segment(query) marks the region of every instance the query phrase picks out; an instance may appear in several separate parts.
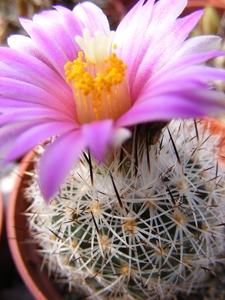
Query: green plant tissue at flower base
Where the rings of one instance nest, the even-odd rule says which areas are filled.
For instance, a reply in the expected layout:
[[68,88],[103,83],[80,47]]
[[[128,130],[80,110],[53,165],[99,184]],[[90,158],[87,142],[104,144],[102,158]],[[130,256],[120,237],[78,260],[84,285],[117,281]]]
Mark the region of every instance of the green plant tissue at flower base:
[[201,36],[188,39],[189,34],[202,16],[203,11],[197,11],[185,17],[179,17],[187,4],[187,0],[138,1],[123,19],[115,32],[111,31],[106,16],[94,3],[86,2],[77,5],[72,11],[57,5],[50,10],[34,15],[32,20],[20,18],[21,24],[29,36],[13,35],[8,38],[8,47],[0,47],[0,153],[5,163],[17,159],[39,144],[49,139],[51,140],[40,160],[38,171],[40,189],[45,200],[49,202],[55,195],[82,153],[88,149],[95,159],[102,163],[109,152],[120,145],[132,136],[134,127],[139,124],[159,121],[167,123],[174,118],[185,118],[205,116],[221,112],[225,106],[225,95],[215,90],[212,80],[225,80],[225,72],[202,64],[212,58],[225,54],[219,50],[221,39],[217,36]]
[[197,121],[193,120],[171,122],[169,126],[163,130],[162,136],[156,144],[149,147],[149,134],[143,140],[140,127],[135,130],[130,153],[128,147],[121,147],[113,152],[113,159],[109,159],[107,164],[99,164],[86,151],[71,171],[61,189],[47,207],[37,185],[36,169],[31,177],[31,183],[25,193],[30,205],[26,212],[32,237],[39,246],[39,253],[43,259],[43,266],[47,267],[49,276],[53,278],[57,288],[65,292],[65,285],[70,295],[82,295],[84,299],[170,299],[180,291],[192,292],[206,280],[207,272],[213,274],[218,264],[224,263],[224,227],[225,205],[224,197],[225,189],[225,169],[219,165],[218,149],[220,134],[210,135],[210,131],[205,126],[205,120]]

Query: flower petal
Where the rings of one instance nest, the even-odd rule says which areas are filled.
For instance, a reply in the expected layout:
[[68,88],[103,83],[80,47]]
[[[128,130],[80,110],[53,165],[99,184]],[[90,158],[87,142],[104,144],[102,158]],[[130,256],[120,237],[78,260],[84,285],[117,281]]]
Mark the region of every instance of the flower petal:
[[190,90],[194,90],[197,88],[208,89],[210,86],[207,82],[215,80],[225,80],[225,71],[210,67],[199,65],[195,66],[192,66],[178,72],[169,73],[169,75],[163,76],[156,81],[156,80],[150,83],[143,89],[143,93],[140,96],[137,102],[140,102],[144,100],[151,101],[151,99],[156,96],[169,93],[174,92],[190,89]]
[[[214,43],[214,50],[220,44],[221,38],[209,36],[208,38],[193,38],[188,40],[188,43],[185,43],[185,49],[181,48],[168,62],[166,65],[165,65],[156,73],[150,78],[149,83],[150,84],[159,79],[166,76],[169,77],[175,72],[184,69],[189,66],[199,64],[219,56],[224,56],[225,53],[221,51],[211,51],[210,46],[206,50],[205,43],[209,40],[209,45]],[[189,54],[189,46],[186,47],[187,44],[191,44],[196,51],[192,51],[190,47],[190,53]],[[202,45],[202,50],[201,48]]]
[[[1,66],[0,78],[8,78],[8,82],[10,82],[10,79],[15,79],[23,84],[23,82],[32,84],[44,90],[54,96],[55,105],[58,101],[58,105],[61,107],[69,107],[68,112],[71,112],[71,110],[75,110],[75,104],[73,94],[70,88],[61,77],[54,71],[41,61],[33,57],[26,53],[19,52],[13,49],[5,48],[0,48]],[[30,101],[32,101],[32,97],[30,97]],[[13,88],[13,81],[12,83],[12,90]],[[45,102],[46,105],[49,102]]]
[[[219,50],[221,46],[221,41],[222,41],[221,37],[213,35],[204,35],[202,36],[198,36],[190,38],[184,41],[184,42],[181,47],[174,55],[172,59],[173,63],[180,57],[184,57],[201,53]],[[170,62],[171,61],[167,62],[170,63]]]
[[0,114],[0,126],[6,125],[8,123],[12,122],[25,121],[23,120],[30,121],[37,121],[48,122],[51,120],[56,120],[54,121],[60,120],[60,122],[73,122],[74,120],[70,118],[61,112],[57,110],[51,109],[53,108],[39,107],[37,106],[33,107],[27,106],[29,107],[19,107],[15,109],[12,109],[12,107],[2,107],[0,108],[0,112],[2,112],[2,114]]
[[[10,150],[5,159],[5,163],[6,162],[12,161],[20,157],[33,148],[38,144],[42,142],[48,138],[55,135],[59,135],[74,129],[74,124],[70,122],[71,123],[61,122],[44,122],[46,123],[36,121],[33,125],[32,122],[27,130],[23,130],[19,135],[15,137]],[[17,123],[18,128],[20,125],[20,123]],[[4,126],[3,129],[4,131]]]
[[33,40],[29,37],[28,37],[21,35],[11,35],[7,40],[7,42],[10,48],[13,49],[18,50],[25,53],[30,55],[36,58],[41,61],[47,65],[51,68],[54,69],[50,62],[42,52],[38,49]]
[[[71,46],[72,44],[76,53],[76,56],[72,58],[71,56],[71,61],[72,61],[77,58],[77,54],[79,50],[80,52],[80,47],[75,40],[75,36],[77,35],[82,36],[83,34],[84,25],[82,20],[69,10],[67,8],[60,6],[57,5],[53,7],[57,10],[57,11],[62,24],[63,24],[64,28],[71,40]],[[60,37],[58,42],[60,43]]]
[[60,46],[59,46],[57,42],[51,34],[51,32],[46,31],[48,30],[43,30],[43,29],[40,25],[35,23],[35,22],[25,19],[20,18],[20,22],[23,27],[27,32],[37,46],[41,50],[43,54],[50,62],[63,78],[65,78],[64,70],[64,66],[68,59],[64,49]]
[[[143,87],[147,79],[151,77],[160,70],[163,66],[167,64],[168,62],[179,49],[184,41],[188,36],[190,32],[197,23],[202,15],[201,11],[188,16],[178,20],[170,26],[168,25],[166,29],[163,27],[162,32],[158,32],[157,35],[153,34],[153,38],[146,38],[149,40],[148,49],[143,45],[146,52],[143,51],[142,55],[142,61],[136,62],[134,66],[137,72],[132,72],[133,76],[130,76],[130,80],[132,80],[132,91],[131,98],[136,99],[139,93]],[[151,51],[147,50],[151,47]],[[134,102],[135,100],[131,101]]]
[[146,33],[150,24],[152,20],[152,12],[154,1],[155,0],[151,0],[146,2],[144,6],[142,5],[144,1],[139,1],[122,20],[117,29],[115,35],[114,42],[118,47],[117,51],[117,55],[121,58],[126,62],[128,66],[128,70],[132,70],[135,63],[135,58],[136,60],[139,53],[142,56],[138,58],[142,59],[143,45],[144,41],[148,42],[146,38]]
[[225,108],[225,96],[221,93],[214,91],[199,89],[196,88],[195,90],[183,89],[180,91],[174,91],[170,93],[162,94],[152,98],[147,94],[145,101],[141,101],[137,103],[126,113],[116,122],[116,126],[121,126],[125,127],[148,122],[157,121],[168,121],[174,118],[183,118],[198,117],[208,115],[212,115],[221,112],[221,110]]
[[105,15],[99,7],[94,4],[90,2],[83,2],[85,3],[80,3],[74,7],[73,12],[77,18],[79,18],[83,23],[84,28],[88,28],[89,29],[91,33],[93,33],[98,30],[103,32],[106,34],[108,34],[110,30],[108,21]]
[[[16,98],[16,100],[26,101],[29,102],[30,106],[35,106],[35,104],[54,108],[57,110],[61,111],[66,115],[70,117],[75,119],[75,110],[71,110],[71,109],[67,102],[63,103],[57,98],[52,95],[44,90],[35,85],[30,84],[25,82],[14,79],[6,78],[1,78],[0,82],[1,96],[0,98],[5,98],[12,99]],[[7,100],[5,103],[7,107]],[[68,107],[65,106],[66,103]]]
[[[75,41],[75,35],[82,33],[82,28],[83,28],[82,24],[78,18],[74,18],[73,23],[69,27],[67,22],[64,22],[65,19],[64,14],[68,15],[69,14],[64,12],[68,9],[62,10],[57,10],[53,10],[43,11],[40,13],[34,15],[33,18],[34,23],[38,25],[46,35],[49,40],[49,43],[51,43],[53,38],[57,46],[57,51],[62,51],[65,55],[68,61],[72,61],[77,58],[77,54],[79,50],[79,46]],[[69,11],[73,18],[75,16]],[[46,30],[47,27],[47,32]]]
[[113,121],[111,120],[102,120],[104,121],[90,123],[88,124],[84,124],[81,129],[83,135],[91,152],[92,152],[97,159],[98,161],[102,161],[107,147],[111,146],[111,138],[113,134],[114,130],[113,125]]
[[[29,129],[30,127],[30,122],[23,121],[18,124],[17,122],[9,123],[7,125],[0,127],[0,146],[1,144],[0,151],[0,158],[3,159],[6,157],[11,149],[11,147],[17,137],[23,132]],[[33,126],[41,124],[38,122],[33,121]]]
[[168,22],[170,22],[170,20],[174,20],[182,13],[184,9],[187,5],[188,0],[169,0],[171,1],[165,0],[159,0],[154,6],[154,16],[155,22],[160,23],[162,19],[164,19]]
[[39,171],[39,178],[40,188],[43,196],[48,203],[54,195],[58,190],[60,186],[78,159],[82,151],[86,145],[86,141],[85,139],[79,130],[75,131],[72,131],[60,137],[54,142],[47,147],[44,153],[41,158],[40,162]]
[[[157,25],[157,34],[155,34],[155,26],[154,28],[151,22],[144,35],[142,31],[142,41],[140,36],[136,38],[136,42],[132,44],[128,43],[126,46],[129,53],[121,53],[121,57],[128,65],[128,69],[127,71],[131,88],[131,100],[133,104],[138,96],[146,81],[152,76],[161,68],[168,63],[171,58],[180,48],[192,29],[196,25],[202,14],[202,12],[196,12],[191,15],[180,19],[175,22],[170,24],[164,23],[164,20],[161,20],[161,24]],[[131,51],[134,54],[130,54]]]
[[115,129],[112,135],[111,139],[110,144],[113,148],[120,147],[121,147],[122,144],[132,136],[132,135],[131,131],[125,128],[115,128]]

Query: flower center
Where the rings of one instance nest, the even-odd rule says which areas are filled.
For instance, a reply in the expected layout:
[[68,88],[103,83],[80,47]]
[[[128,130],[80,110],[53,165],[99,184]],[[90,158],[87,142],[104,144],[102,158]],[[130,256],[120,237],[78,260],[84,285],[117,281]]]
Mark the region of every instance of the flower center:
[[107,36],[97,30],[95,33],[95,37],[91,37],[88,29],[83,29],[83,37],[76,36],[75,40],[83,50],[78,53],[78,57],[72,62],[70,61],[65,64],[66,81],[71,84],[75,99],[77,110],[77,115],[79,123],[82,124],[109,118],[116,120],[130,108],[130,98],[126,78],[126,72],[127,66],[122,60],[118,58],[115,52],[116,48],[116,44],[112,46],[112,41],[114,36],[114,32],[112,32]]

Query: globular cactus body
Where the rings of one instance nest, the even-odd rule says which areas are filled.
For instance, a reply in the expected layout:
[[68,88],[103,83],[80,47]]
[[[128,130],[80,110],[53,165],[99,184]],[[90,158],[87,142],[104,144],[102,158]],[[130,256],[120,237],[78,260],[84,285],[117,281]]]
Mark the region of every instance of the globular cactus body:
[[71,293],[79,291],[88,299],[165,299],[181,290],[189,292],[203,281],[207,272],[213,271],[223,252],[225,207],[224,203],[224,168],[220,166],[218,154],[219,135],[211,136],[203,121],[182,121],[176,120],[164,129],[161,138],[153,147],[148,144],[148,137],[144,137],[135,130],[131,146],[125,146],[112,152],[103,164],[98,164],[87,152],[82,156],[49,206],[45,205],[37,184],[37,176],[33,176],[31,185],[26,192],[26,196],[30,201],[30,206],[27,212],[31,233],[40,247],[40,254],[43,258],[43,265],[47,266],[49,275],[53,276],[56,282],[65,284]]

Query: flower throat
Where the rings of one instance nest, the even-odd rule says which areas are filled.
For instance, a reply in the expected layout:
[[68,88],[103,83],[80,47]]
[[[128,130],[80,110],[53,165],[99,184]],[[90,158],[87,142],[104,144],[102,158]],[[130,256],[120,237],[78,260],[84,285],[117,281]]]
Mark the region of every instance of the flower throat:
[[108,118],[116,120],[130,108],[130,98],[126,78],[126,72],[127,66],[112,50],[116,50],[116,45],[112,46],[112,41],[114,36],[114,32],[110,32],[108,36],[98,31],[95,32],[95,37],[91,37],[88,29],[83,29],[83,37],[76,36],[75,40],[83,50],[78,53],[78,57],[72,62],[70,61],[65,64],[66,81],[71,84],[75,99],[77,111],[77,117],[80,124],[107,119]]

